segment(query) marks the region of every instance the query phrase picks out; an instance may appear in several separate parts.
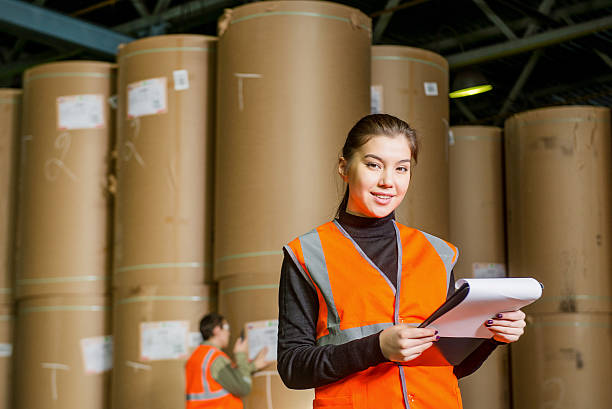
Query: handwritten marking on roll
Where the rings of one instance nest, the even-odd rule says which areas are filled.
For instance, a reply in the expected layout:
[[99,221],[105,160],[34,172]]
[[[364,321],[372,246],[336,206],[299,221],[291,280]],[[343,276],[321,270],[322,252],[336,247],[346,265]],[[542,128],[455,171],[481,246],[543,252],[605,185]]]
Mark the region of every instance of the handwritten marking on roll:
[[244,111],[244,79],[256,79],[263,78],[263,75],[254,73],[234,73],[234,75],[238,80],[238,101],[239,111]]
[[60,370],[69,371],[70,367],[67,365],[56,363],[41,363],[42,368],[47,369],[51,369],[51,382],[52,400],[57,401],[59,397],[58,395],[57,380],[57,371]]
[[46,179],[52,182],[56,181],[62,171],[73,181],[77,181],[78,179],[76,175],[66,166],[64,162],[71,146],[71,135],[67,132],[63,132],[55,139],[54,144],[55,149],[60,151],[59,158],[50,158],[45,162],[44,171]]

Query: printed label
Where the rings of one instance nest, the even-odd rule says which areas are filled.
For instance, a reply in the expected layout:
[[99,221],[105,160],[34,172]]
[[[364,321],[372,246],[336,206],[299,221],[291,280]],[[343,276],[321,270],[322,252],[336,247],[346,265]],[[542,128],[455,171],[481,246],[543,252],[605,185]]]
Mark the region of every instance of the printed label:
[[128,87],[128,119],[132,119],[138,117],[148,115],[153,115],[167,112],[167,98],[166,77],[154,78],[129,84]]
[[371,114],[377,114],[383,112],[383,85],[371,85]]
[[278,320],[268,320],[266,321],[262,321],[250,322],[245,325],[248,339],[249,359],[254,359],[261,349],[268,346],[268,351],[266,356],[266,360],[271,361],[277,361],[277,355],[278,324]]
[[104,127],[104,99],[103,95],[88,94],[90,95],[81,95],[61,96],[56,99],[57,103],[58,130],[91,129],[100,128]]
[[109,335],[110,336],[103,336],[84,338],[80,340],[81,347],[84,364],[85,373],[90,374],[99,374],[112,369],[113,353],[113,337]]
[[191,332],[189,335],[189,347],[194,348],[198,347],[203,341],[202,333],[198,332]]
[[189,89],[189,80],[188,71],[186,70],[174,70],[173,73],[174,85],[174,89],[178,91],[180,90],[184,90]]
[[473,278],[502,278],[506,277],[506,269],[504,264],[494,263],[473,263]]
[[145,322],[140,324],[140,345],[141,353],[140,360],[145,361],[176,359],[180,359],[188,357],[189,332],[189,321],[162,321],[160,322]]
[[425,95],[428,96],[437,96],[438,94],[438,87],[436,82],[424,82],[424,87]]
[[11,357],[12,355],[12,351],[13,349],[12,344],[8,343],[0,343],[0,357]]
[[453,146],[455,143],[455,139],[453,131],[449,129],[448,134],[448,138],[449,146]]

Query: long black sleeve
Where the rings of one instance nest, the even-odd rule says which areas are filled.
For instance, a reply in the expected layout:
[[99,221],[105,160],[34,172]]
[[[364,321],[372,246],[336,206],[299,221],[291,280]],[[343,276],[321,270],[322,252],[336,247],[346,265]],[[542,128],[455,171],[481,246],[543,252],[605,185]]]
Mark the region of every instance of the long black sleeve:
[[278,372],[287,387],[295,389],[305,389],[318,387],[331,383],[385,361],[379,346],[379,333],[340,345],[316,346],[316,324],[319,306],[315,291],[300,273],[290,257],[285,253],[281,271],[279,294]]

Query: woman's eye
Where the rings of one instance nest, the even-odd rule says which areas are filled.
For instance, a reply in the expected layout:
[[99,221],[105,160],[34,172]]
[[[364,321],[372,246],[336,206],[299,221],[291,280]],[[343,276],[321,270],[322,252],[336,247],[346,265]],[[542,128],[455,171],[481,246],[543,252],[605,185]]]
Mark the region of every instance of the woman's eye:
[[404,173],[408,172],[408,168],[406,167],[398,167],[397,170],[402,173]]
[[368,167],[374,169],[379,169],[380,167],[380,165],[376,163],[370,162],[365,165]]

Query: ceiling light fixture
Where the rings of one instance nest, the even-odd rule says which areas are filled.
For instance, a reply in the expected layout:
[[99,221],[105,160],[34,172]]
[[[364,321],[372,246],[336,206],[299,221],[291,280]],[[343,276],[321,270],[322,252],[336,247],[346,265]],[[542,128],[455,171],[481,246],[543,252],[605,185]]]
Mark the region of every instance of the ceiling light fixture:
[[481,72],[473,68],[470,69],[459,71],[455,76],[449,97],[452,98],[458,98],[483,93],[489,91],[493,88],[488,82]]

